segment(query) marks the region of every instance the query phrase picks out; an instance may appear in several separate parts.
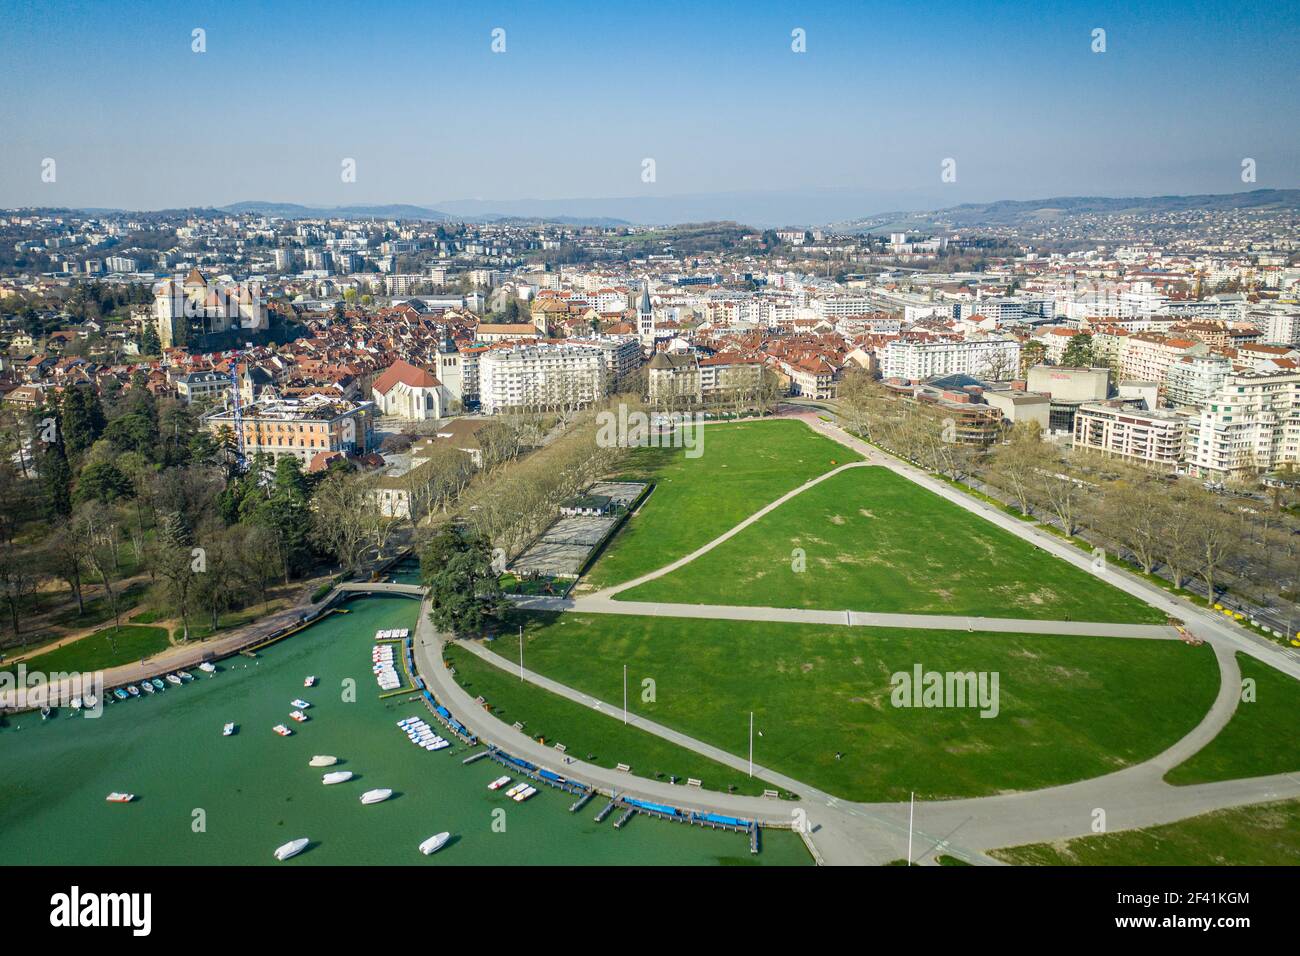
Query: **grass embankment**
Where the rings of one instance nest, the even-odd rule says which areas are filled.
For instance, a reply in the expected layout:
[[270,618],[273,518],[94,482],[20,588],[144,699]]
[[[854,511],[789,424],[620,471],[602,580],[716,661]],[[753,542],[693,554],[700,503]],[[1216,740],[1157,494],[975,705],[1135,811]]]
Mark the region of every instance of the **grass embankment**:
[[[489,647],[509,661],[518,661],[517,624],[525,623],[527,667],[602,700],[622,702],[623,665],[627,663],[631,710],[739,756],[748,755],[749,712],[755,713],[755,761],[841,797],[864,800],[935,799],[1034,789],[1100,775],[1155,756],[1196,726],[1215,700],[1219,673],[1211,649],[1171,641],[808,625],[566,613],[561,615],[520,614]],[[998,715],[982,719],[977,708],[898,708],[892,704],[892,676],[920,664],[925,671],[998,673]]]
[[801,493],[720,546],[670,574],[618,595],[621,600],[767,606],[1107,622],[1164,622],[1165,616],[1136,598],[882,467],[847,470]]
[[1033,844],[990,851],[990,855],[1006,862],[1023,865],[1078,866],[1196,866],[1219,865],[1300,866],[1300,801],[1288,801],[1217,811],[1170,824],[1144,829],[1088,836],[1052,844]]
[[[460,648],[448,647],[445,655],[456,669],[456,679],[470,694],[483,697],[496,717],[508,723],[523,722],[525,733],[548,744],[563,743],[567,754],[591,764],[612,769],[621,763],[629,765],[634,775],[667,781],[674,774],[682,785],[690,778],[699,779],[705,789],[760,795],[771,785],[631,726],[517,679]],[[556,752],[556,769],[561,771],[563,756]]]

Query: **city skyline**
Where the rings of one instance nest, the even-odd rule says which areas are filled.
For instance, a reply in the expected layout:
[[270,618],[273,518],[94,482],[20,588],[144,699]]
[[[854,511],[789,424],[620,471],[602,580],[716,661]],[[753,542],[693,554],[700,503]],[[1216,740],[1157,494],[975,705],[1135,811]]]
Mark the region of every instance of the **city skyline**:
[[[330,206],[411,203],[452,212],[497,204],[503,214],[610,215],[617,201],[686,211],[638,221],[725,218],[769,224],[791,221],[791,211],[820,203],[827,213],[803,221],[1052,196],[1138,196],[1217,193],[1300,186],[1300,134],[1282,122],[1297,106],[1286,63],[1296,60],[1295,12],[1212,7],[1188,13],[1164,5],[1135,16],[1118,6],[1073,5],[1051,14],[1026,5],[975,13],[954,6],[854,15],[834,4],[819,10],[658,8],[641,12],[591,11],[560,3],[541,10],[508,5],[484,13],[397,4],[376,21],[331,32],[344,8],[230,4],[218,12],[191,5],[139,24],[130,7],[5,2],[5,17],[13,26],[0,43],[14,81],[0,118],[13,136],[0,172],[0,206],[152,209],[226,205],[251,200]],[[47,63],[71,49],[77,66],[51,75]],[[1254,180],[1243,180],[1243,160],[1254,159]],[[53,182],[42,178],[46,159],[57,163]],[[340,175],[346,160],[354,161],[354,182]]]

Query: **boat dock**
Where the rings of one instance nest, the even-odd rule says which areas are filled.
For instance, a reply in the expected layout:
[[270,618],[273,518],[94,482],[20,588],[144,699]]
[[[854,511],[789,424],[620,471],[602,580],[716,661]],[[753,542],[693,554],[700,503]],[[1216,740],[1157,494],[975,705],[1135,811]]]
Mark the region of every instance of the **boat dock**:
[[594,795],[594,791],[588,791],[569,807],[569,812],[576,813],[591,800]]
[[599,823],[603,822],[606,817],[613,811],[618,804],[617,797],[615,797],[601,810],[597,814],[594,819],[594,822]]
[[637,807],[626,807],[625,811],[614,823],[614,829],[620,829],[627,824],[630,820],[637,812]]
[[475,762],[483,758],[488,756],[488,751],[485,750],[479,751],[469,756],[462,760],[462,764],[467,765]]

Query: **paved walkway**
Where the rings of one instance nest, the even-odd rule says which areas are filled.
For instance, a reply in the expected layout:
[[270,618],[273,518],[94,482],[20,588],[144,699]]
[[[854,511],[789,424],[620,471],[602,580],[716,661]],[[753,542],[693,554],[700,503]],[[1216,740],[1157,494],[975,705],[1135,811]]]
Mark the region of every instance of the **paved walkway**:
[[735,605],[715,605],[622,601],[596,595],[568,599],[560,597],[513,595],[509,599],[523,610],[750,621],[849,626],[859,626],[1076,636],[1101,636],[1163,640],[1180,639],[1175,628],[1163,625],[1141,625],[1100,622],[974,617],[953,615],[900,614],[850,610],[826,610]]

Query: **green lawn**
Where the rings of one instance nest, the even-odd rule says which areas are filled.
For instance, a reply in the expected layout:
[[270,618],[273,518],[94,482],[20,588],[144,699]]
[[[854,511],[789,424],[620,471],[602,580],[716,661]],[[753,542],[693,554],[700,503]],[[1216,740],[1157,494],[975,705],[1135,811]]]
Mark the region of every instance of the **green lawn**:
[[1033,844],[991,851],[990,855],[1006,862],[1024,865],[1186,866],[1227,865],[1300,866],[1300,801],[1288,801],[1218,811],[1157,827],[1083,837],[1055,844]]
[[[84,672],[100,670],[140,660],[170,646],[165,628],[126,624],[118,628],[106,628],[23,662],[29,672],[38,671],[46,673],[79,671]],[[8,665],[5,669],[12,670],[18,665]]]
[[[485,698],[494,715],[508,723],[523,722],[525,731],[533,737],[564,744],[568,755],[595,765],[611,769],[624,762],[635,775],[666,780],[675,774],[683,785],[688,778],[700,779],[706,789],[757,795],[773,786],[657,737],[517,679],[461,649],[448,646],[445,657],[456,667],[456,680],[471,694]],[[557,751],[556,764],[559,770],[563,758]]]
[[[627,663],[632,710],[740,756],[747,755],[749,712],[756,716],[756,761],[839,796],[864,800],[900,800],[914,790],[919,799],[985,795],[1043,787],[1097,776],[1155,756],[1197,725],[1216,697],[1219,673],[1211,651],[1179,642],[782,624],[566,613],[517,615],[527,626],[525,656],[528,667],[609,702],[622,701],[622,666]],[[893,707],[890,677],[919,663],[928,671],[998,672],[1000,709],[996,718],[981,718],[975,709]],[[490,647],[513,662],[519,654],[514,620]],[[641,700],[645,679],[654,681],[654,702]]]
[[1300,771],[1300,683],[1251,657],[1238,653],[1237,658],[1243,678],[1255,681],[1254,702],[1240,701],[1232,719],[1213,741],[1187,761],[1167,773],[1164,779],[1171,784],[1182,785]]
[[[746,605],[1113,622],[1163,622],[1163,614],[1087,572],[1078,569],[886,469],[869,467],[848,470],[802,493],[722,545],[672,573],[617,595],[621,600]],[[803,571],[795,570],[796,549],[803,549]]]
[[690,553],[780,496],[840,464],[861,459],[855,452],[811,431],[803,422],[788,420],[705,425],[702,456],[690,460],[683,449],[636,448],[619,478],[652,481],[656,485],[636,516],[632,515],[579,585],[601,587],[627,581]]

